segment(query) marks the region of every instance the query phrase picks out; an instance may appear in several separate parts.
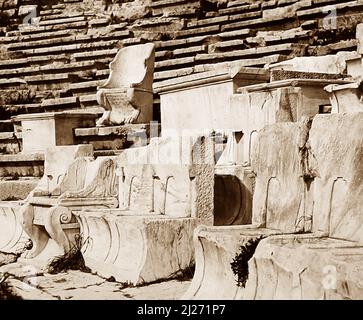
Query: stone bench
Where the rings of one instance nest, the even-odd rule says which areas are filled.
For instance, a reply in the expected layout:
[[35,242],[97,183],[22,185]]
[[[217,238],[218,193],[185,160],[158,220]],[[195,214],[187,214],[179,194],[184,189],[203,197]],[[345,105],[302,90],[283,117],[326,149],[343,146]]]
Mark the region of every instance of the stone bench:
[[79,226],[72,212],[79,211],[88,206],[95,208],[113,208],[117,206],[117,189],[114,157],[99,157],[95,160],[92,156],[92,146],[88,145],[81,146],[66,146],[47,149],[46,158],[45,173],[38,185],[24,202],[20,210],[23,228],[33,242],[33,249],[24,253],[23,257],[28,259],[35,258],[41,260],[55,256],[69,251],[74,243],[75,237],[79,232]]
[[[360,205],[363,195],[363,188],[359,181],[361,141],[358,137],[362,129],[362,113],[349,114],[316,115],[310,128],[309,124],[282,123],[268,126],[259,133],[252,168],[257,172],[253,209],[253,220],[251,225],[227,227],[199,227],[194,234],[196,253],[196,272],[192,284],[184,298],[189,299],[296,299],[345,298],[360,299],[362,295],[362,287],[354,279],[361,278],[361,270],[354,269],[362,262],[362,217],[360,213]],[[232,273],[231,264],[239,252],[243,255],[246,265],[240,265],[240,275],[245,280],[240,288],[236,284],[237,276]],[[335,288],[324,288],[324,279],[329,271],[326,266],[333,266],[339,274]],[[215,291],[209,288],[213,280]],[[356,166],[346,165],[356,162]],[[351,273],[353,269],[357,270],[355,274]],[[350,289],[344,288],[344,282]],[[241,253],[241,245],[245,251]],[[261,236],[268,238],[261,240]]]
[[[189,137],[179,138],[166,138],[152,139],[149,146],[125,150],[118,158],[119,194],[119,209],[84,210],[76,214],[82,230],[81,231],[88,243],[83,247],[83,255],[87,266],[105,277],[114,276],[117,281],[131,283],[135,285],[173,277],[180,271],[189,267],[193,264],[192,236],[195,226],[200,223],[213,224],[213,183],[214,179],[213,148],[209,139],[201,140]],[[168,150],[173,150],[167,159]]]

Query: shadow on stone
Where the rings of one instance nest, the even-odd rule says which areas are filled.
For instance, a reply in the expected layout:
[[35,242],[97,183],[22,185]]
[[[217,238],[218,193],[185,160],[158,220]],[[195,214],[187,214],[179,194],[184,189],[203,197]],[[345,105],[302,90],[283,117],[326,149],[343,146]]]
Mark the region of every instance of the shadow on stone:
[[22,298],[13,292],[13,291],[6,281],[6,280],[9,276],[9,274],[7,273],[5,273],[1,276],[0,281],[0,300],[22,300]]

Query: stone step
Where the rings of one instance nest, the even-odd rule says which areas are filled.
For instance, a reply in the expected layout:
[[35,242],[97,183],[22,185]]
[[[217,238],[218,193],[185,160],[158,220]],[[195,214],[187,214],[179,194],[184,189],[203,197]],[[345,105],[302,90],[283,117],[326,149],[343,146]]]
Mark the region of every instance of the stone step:
[[48,16],[59,14],[62,14],[63,12],[63,10],[59,9],[48,9],[46,10],[41,10],[40,13],[40,17],[41,15],[42,19],[44,19]]
[[231,23],[239,21],[244,21],[253,19],[257,19],[262,18],[262,11],[252,11],[254,12],[249,12],[232,15],[229,16],[229,22]]
[[74,72],[77,70],[85,70],[103,68],[108,68],[108,66],[101,63],[97,63],[94,61],[83,61],[81,62],[74,62],[65,64],[63,63],[54,63],[41,66],[34,66],[22,68],[0,70],[0,77],[6,78],[9,77],[22,76],[31,74],[34,75],[42,74],[42,75],[50,73]]
[[247,58],[263,56],[270,54],[293,54],[299,56],[303,55],[307,45],[303,45],[287,43],[288,44],[282,44],[270,46],[253,48],[241,50],[237,50],[225,52],[206,54],[197,54],[195,58],[196,61],[204,61],[213,60],[230,59],[243,57]]
[[0,201],[9,201],[24,200],[29,194],[36,186],[40,180],[39,178],[29,177],[19,179],[16,175],[15,178],[18,180],[0,180]]
[[178,68],[178,69],[162,71],[154,73],[154,77],[155,83],[162,80],[184,76],[200,72],[214,71],[218,68],[222,69],[230,66],[237,65],[240,67],[263,67],[267,64],[279,62],[287,59],[287,56],[278,54],[274,55],[264,56],[260,58],[250,59],[244,59],[236,60],[229,62],[225,62],[215,63],[212,61],[211,63],[199,64],[197,60],[194,67]]
[[240,30],[228,31],[219,33],[218,36],[219,37],[223,39],[236,39],[234,38],[242,39],[253,36],[255,35],[257,31],[256,30],[246,29],[242,29]]
[[85,92],[96,91],[98,86],[100,86],[104,83],[106,79],[102,80],[100,80],[86,81],[77,83],[73,83],[69,85],[69,90],[72,92]]
[[1,37],[0,39],[0,43],[17,43],[22,42],[22,43],[30,41],[34,41],[51,39],[55,39],[60,37],[63,38],[70,35],[74,34],[74,30],[60,30],[58,31],[54,31],[39,33],[28,34],[24,35],[20,32],[19,31],[9,32],[8,33],[5,37]]
[[43,33],[48,31],[67,30],[71,29],[78,30],[82,30],[86,29],[88,25],[88,21],[82,21],[78,22],[73,22],[61,24],[51,25],[42,26],[24,25],[19,25],[19,30],[20,30],[22,34],[26,34]]
[[82,43],[66,45],[50,47],[23,50],[22,52],[25,54],[30,56],[35,55],[42,55],[55,54],[67,52],[67,53],[76,52],[83,52],[88,49],[103,48],[105,49],[114,47],[118,44],[118,40],[111,40],[109,41],[102,41],[90,43]]
[[283,30],[288,28],[288,24],[286,22],[286,18],[282,16],[278,17],[266,18],[259,18],[234,22],[221,26],[221,31],[227,31],[246,28],[271,28],[272,24],[276,25],[278,24],[282,31]]
[[219,24],[228,22],[229,21],[229,17],[227,16],[217,16],[219,17],[215,17],[207,19],[192,21],[187,23],[187,28],[193,28],[203,26]]
[[198,44],[202,44],[209,39],[213,37],[214,36],[209,35],[205,35],[203,36],[199,36],[182,39],[178,39],[163,41],[156,41],[155,43],[156,51],[165,49],[166,48],[184,48],[187,46]]
[[66,110],[72,108],[80,108],[80,102],[78,98],[79,97],[63,97],[65,98],[47,99],[43,100],[41,104],[42,107],[47,111],[57,111]]
[[156,62],[155,63],[155,70],[159,70],[175,66],[180,66],[191,65],[193,64],[195,60],[194,56],[192,57],[180,58],[172,59]]
[[85,17],[91,17],[95,15],[95,13],[91,11],[85,11],[81,12],[77,11],[73,12],[67,12],[67,14],[64,13],[63,10],[57,9],[53,10],[48,10],[47,14],[44,14],[45,10],[40,12],[41,22],[50,20],[52,21],[57,20],[70,18]]
[[43,112],[44,110],[39,103],[27,103],[23,104],[1,105],[1,118],[4,119],[10,119],[11,116],[13,116],[21,114],[34,113]]
[[83,107],[90,106],[97,106],[98,104],[96,97],[96,94],[88,94],[84,95],[81,95],[78,97],[80,102]]
[[3,79],[0,78],[0,89],[8,88],[12,88],[21,89],[26,88],[26,82],[22,79],[19,78]]
[[52,55],[34,56],[26,58],[20,58],[9,60],[0,60],[0,69],[6,69],[18,67],[30,66],[35,65],[35,66],[40,65],[44,65],[56,62],[66,62],[68,63],[70,59],[66,54],[60,54],[56,55]]
[[0,155],[0,177],[42,177],[44,172],[44,153],[28,153],[20,154],[8,155]]
[[198,45],[200,46],[196,46],[185,48],[181,48],[172,50],[168,50],[160,51],[156,52],[155,57],[157,62],[168,59],[175,58],[190,56],[193,56],[198,53],[205,53],[209,50],[207,45]]
[[344,3],[335,3],[334,6],[329,5],[310,9],[300,10],[297,11],[297,16],[300,18],[309,18],[319,16],[325,16],[330,13],[331,13],[331,10],[339,11],[344,10],[357,10],[362,8],[363,7],[363,3],[360,1],[350,1],[346,2],[340,1]]
[[109,58],[114,58],[119,49],[115,48],[114,49],[98,50],[94,50],[90,52],[84,52],[74,53],[71,57],[77,61],[79,61],[93,59],[111,57]]
[[26,58],[19,58],[19,59],[1,60],[0,61],[0,69],[7,69],[16,67],[20,67],[24,66],[28,64],[28,59]]
[[191,36],[195,36],[209,34],[207,35],[219,33],[220,31],[220,26],[218,25],[213,25],[211,26],[201,27],[197,28],[189,29],[175,32],[174,35],[176,39],[181,38],[188,38]]
[[235,14],[243,13],[251,11],[257,11],[261,9],[261,3],[256,3],[248,4],[247,5],[245,1],[241,4],[234,6],[230,6],[227,8],[219,9],[218,12],[220,15],[231,14]]
[[193,73],[194,72],[194,68],[192,67],[189,67],[185,68],[180,68],[176,70],[171,70],[155,72],[154,75],[154,79],[155,81],[159,80],[163,80],[181,76],[185,76]]
[[88,42],[92,43],[96,41],[109,40],[119,40],[123,38],[128,37],[131,33],[127,30],[122,31],[117,31],[110,33],[106,35],[89,35],[83,34],[71,35],[64,37],[45,39],[33,41],[24,42],[19,42],[13,43],[8,46],[8,49],[13,51],[26,49],[37,48],[42,48],[46,47],[47,48],[62,45],[81,43],[88,43]]
[[227,67],[231,67],[235,66],[242,67],[258,67],[262,68],[267,64],[277,63],[288,59],[288,56],[280,54],[273,54],[275,55],[264,56],[259,58],[241,59],[234,59],[233,61],[216,63],[216,62],[201,64],[194,67],[194,72],[200,72],[213,71],[220,68],[224,69]]
[[40,26],[45,26],[54,25],[71,23],[78,22],[86,21],[88,19],[83,15],[77,15],[77,16],[61,18],[59,19],[52,19],[42,20],[37,24]]

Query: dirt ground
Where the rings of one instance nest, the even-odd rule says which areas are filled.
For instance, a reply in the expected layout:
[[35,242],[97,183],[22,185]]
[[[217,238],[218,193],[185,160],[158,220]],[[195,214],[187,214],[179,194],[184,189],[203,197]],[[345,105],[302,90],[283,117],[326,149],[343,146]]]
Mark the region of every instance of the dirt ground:
[[189,287],[191,280],[172,280],[135,287],[130,287],[121,283],[100,277],[96,274],[83,272],[76,270],[70,270],[66,272],[55,274],[44,273],[33,266],[14,261],[11,256],[0,253],[0,300],[9,299],[44,300],[173,300],[180,299]]

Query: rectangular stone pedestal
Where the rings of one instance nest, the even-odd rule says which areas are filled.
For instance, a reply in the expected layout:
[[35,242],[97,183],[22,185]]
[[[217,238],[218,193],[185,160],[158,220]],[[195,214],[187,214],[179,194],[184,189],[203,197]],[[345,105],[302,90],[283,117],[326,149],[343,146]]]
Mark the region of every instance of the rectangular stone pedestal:
[[95,119],[97,115],[90,113],[80,113],[58,112],[52,113],[45,113],[27,114],[14,117],[12,121],[20,121],[22,126],[23,152],[44,152],[47,147],[67,145],[71,145],[75,144],[74,133],[74,129],[78,128],[95,126]]
[[181,77],[161,82],[156,85],[155,89],[160,95],[161,108],[162,134],[164,136],[175,134],[178,135],[186,134],[189,129],[193,134],[208,132],[214,130],[225,129],[229,129],[230,125],[229,98],[232,94],[236,92],[237,88],[244,85],[254,84],[268,81],[269,77],[268,73],[265,69],[251,68],[243,68],[241,69],[206,72],[189,76]]

